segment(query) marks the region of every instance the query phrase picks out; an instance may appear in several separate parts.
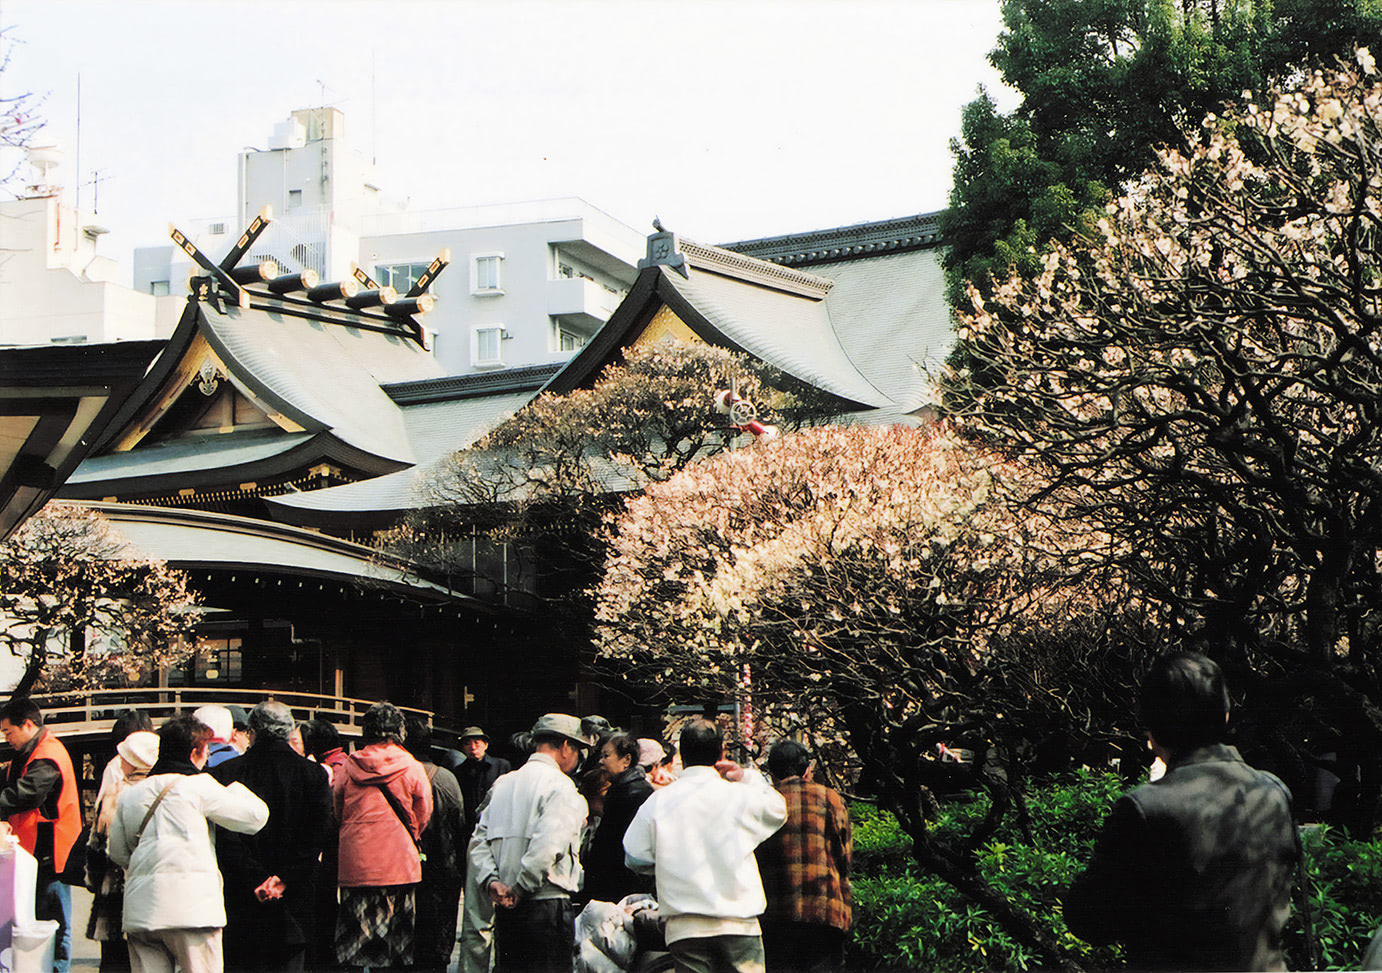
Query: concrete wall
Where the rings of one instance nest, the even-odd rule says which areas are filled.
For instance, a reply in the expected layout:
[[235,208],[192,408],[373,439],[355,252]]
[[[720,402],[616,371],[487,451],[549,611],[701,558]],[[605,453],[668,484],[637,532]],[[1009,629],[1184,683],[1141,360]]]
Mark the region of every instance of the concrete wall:
[[22,345],[143,340],[167,335],[158,330],[157,300],[111,282],[115,262],[97,253],[100,234],[89,234],[85,228],[96,225],[88,213],[79,215],[51,196],[0,203],[0,345]]

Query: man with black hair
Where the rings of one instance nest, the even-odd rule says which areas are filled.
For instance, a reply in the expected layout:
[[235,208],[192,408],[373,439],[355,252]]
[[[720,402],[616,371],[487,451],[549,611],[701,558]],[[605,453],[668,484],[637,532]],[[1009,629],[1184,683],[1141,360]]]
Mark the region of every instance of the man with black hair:
[[1075,881],[1064,900],[1064,917],[1071,931],[1088,942],[1124,944],[1130,970],[1285,970],[1280,934],[1289,912],[1292,871],[1300,854],[1286,787],[1275,776],[1248,766],[1234,748],[1223,743],[1230,702],[1219,665],[1203,655],[1182,652],[1165,655],[1156,661],[1141,687],[1140,710],[1154,752],[1167,764],[1165,775],[1122,796],[1114,806],[1097,841],[1090,865]]
[[762,973],[765,958],[758,919],[766,907],[763,887],[754,855],[756,847],[783,826],[787,816],[785,800],[757,771],[725,759],[723,737],[718,725],[703,718],[688,723],[679,737],[684,770],[679,779],[654,792],[640,807],[623,838],[627,865],[635,872],[654,875],[660,914],[667,918],[665,936],[678,970],[728,970]]
[[844,801],[837,792],[812,780],[814,764],[807,749],[795,740],[780,740],[772,746],[767,759],[767,768],[786,803],[787,820],[783,827],[759,846],[756,854],[768,906],[760,921],[768,973],[824,973],[843,969],[845,940],[853,919],[850,874],[852,851],[851,821]]
[[496,973],[568,973],[572,969],[574,934],[571,895],[581,889],[580,840],[588,809],[570,777],[590,744],[575,716],[548,713],[538,720],[531,732],[534,751],[522,767],[497,779],[485,801],[468,847],[474,882],[487,893],[495,908],[494,933]]
[[44,726],[40,708],[26,696],[10,700],[0,710],[0,734],[16,752],[8,766],[0,801],[0,817],[9,823],[22,847],[37,859],[34,918],[55,920],[58,924],[54,947],[54,971],[65,973],[70,967],[71,935],[71,891],[59,878],[82,827],[77,780],[71,759],[64,745]]

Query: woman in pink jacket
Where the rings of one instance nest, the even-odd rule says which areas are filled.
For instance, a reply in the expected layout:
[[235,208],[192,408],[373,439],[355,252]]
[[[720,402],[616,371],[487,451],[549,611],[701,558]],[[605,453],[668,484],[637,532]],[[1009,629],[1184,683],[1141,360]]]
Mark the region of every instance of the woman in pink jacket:
[[336,814],[341,823],[338,878],[340,901],[336,930],[337,959],[343,967],[401,968],[412,962],[415,913],[414,887],[422,879],[418,840],[432,813],[431,787],[420,763],[403,749],[404,718],[400,709],[383,701],[369,708],[362,722],[362,748],[348,757],[333,780]]

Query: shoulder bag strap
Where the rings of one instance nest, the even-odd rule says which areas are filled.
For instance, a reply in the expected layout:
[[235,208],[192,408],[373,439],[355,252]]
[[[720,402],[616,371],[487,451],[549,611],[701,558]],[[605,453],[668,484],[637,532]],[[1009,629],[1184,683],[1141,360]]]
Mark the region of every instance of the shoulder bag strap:
[[378,788],[417,849],[421,852],[421,843],[419,838],[413,834],[413,829],[409,826],[407,817],[396,797],[385,783],[375,783],[371,785]]
[[149,808],[134,836],[131,846],[131,852],[137,846],[146,828],[150,822],[156,810],[170,791],[175,787],[179,780],[176,778],[161,790]]

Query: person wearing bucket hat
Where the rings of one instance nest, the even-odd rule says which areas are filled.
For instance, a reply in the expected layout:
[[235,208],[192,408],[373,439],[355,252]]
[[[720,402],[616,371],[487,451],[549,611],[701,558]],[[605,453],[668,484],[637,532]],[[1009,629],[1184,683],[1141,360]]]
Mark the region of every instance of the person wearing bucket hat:
[[500,777],[494,784],[469,845],[470,863],[477,883],[495,905],[494,937],[497,973],[516,971],[571,971],[574,922],[570,896],[581,888],[580,840],[588,809],[570,777],[590,744],[577,717],[552,712],[539,718],[531,730],[534,751],[522,768]]
[[[489,754],[489,737],[481,727],[473,725],[465,728],[457,740],[465,759],[454,772],[463,795],[465,810],[465,828],[463,848],[467,847],[479,818],[480,809],[494,782],[512,769],[509,761]],[[461,864],[466,876],[459,941],[460,945],[460,968],[463,973],[490,973],[494,906],[485,890],[474,879],[474,870],[467,868],[468,855],[463,854]]]
[[512,769],[508,760],[489,755],[490,738],[480,726],[469,726],[464,729],[458,740],[460,748],[466,758],[455,773],[466,805],[467,838],[473,831],[479,815],[479,809],[495,780]]

